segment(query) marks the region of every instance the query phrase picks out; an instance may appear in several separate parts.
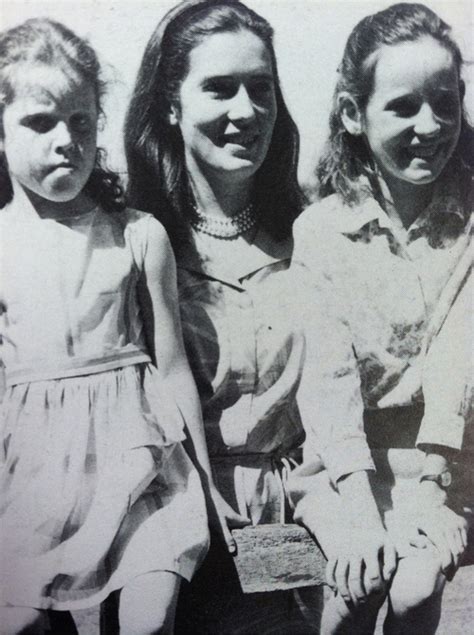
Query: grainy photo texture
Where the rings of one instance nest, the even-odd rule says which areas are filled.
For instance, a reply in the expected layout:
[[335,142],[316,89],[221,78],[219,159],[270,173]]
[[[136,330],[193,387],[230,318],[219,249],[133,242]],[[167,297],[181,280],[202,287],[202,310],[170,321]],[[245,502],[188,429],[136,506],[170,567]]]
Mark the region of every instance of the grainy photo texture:
[[465,0],[396,3],[388,0],[135,0],[3,0],[0,17],[0,633],[51,635],[225,635],[366,634],[455,635],[472,631],[474,579],[474,469],[472,341],[472,178],[473,160],[472,3]]

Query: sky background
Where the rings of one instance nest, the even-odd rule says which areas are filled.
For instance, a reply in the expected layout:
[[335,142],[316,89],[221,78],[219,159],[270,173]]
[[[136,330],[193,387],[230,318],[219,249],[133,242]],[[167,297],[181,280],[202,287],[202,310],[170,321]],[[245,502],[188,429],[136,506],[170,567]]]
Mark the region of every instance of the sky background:
[[[354,26],[364,16],[391,5],[394,1],[326,0],[248,0],[246,4],[269,20],[275,31],[275,45],[283,91],[289,108],[299,128],[301,135],[300,179],[306,183],[310,180],[313,166],[326,137],[328,114],[338,66],[346,39]],[[89,1],[73,0],[57,0],[51,3],[40,0],[0,0],[0,23],[2,30],[35,16],[47,16],[62,22],[89,40],[99,54],[109,85],[108,95],[104,104],[106,120],[98,142],[107,149],[111,167],[122,172],[125,168],[122,140],[122,130],[124,115],[144,49],[149,37],[162,15],[177,2],[166,0],[130,0],[126,1],[100,0]],[[424,3],[434,10],[453,27],[454,36],[460,45],[467,63],[464,70],[468,88],[466,103],[473,119],[473,68],[474,53],[472,44],[474,3],[469,0],[429,0]]]

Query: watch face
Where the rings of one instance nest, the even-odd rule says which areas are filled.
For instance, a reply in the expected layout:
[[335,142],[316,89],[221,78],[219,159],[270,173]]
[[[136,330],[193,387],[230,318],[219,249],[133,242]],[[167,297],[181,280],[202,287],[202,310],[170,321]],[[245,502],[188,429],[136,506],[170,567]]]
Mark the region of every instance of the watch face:
[[452,473],[446,470],[442,472],[439,476],[439,483],[441,487],[445,488],[450,486],[452,482]]

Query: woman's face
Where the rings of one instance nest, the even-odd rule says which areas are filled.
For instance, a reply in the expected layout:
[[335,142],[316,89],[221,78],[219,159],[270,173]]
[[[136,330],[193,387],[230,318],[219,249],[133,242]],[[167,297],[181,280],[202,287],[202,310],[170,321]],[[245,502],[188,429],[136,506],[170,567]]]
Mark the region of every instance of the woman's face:
[[261,39],[247,29],[234,32],[226,32],[209,35],[190,52],[189,59],[189,71],[181,85],[179,95],[179,105],[172,108],[170,122],[180,127],[185,149],[186,166],[192,175],[198,172],[209,178],[234,178],[240,182],[254,175],[265,159],[271,140],[277,112],[274,75],[270,53]]
[[363,130],[374,157],[388,184],[397,182],[407,188],[432,183],[438,178],[455,149],[460,134],[462,88],[452,54],[432,37],[425,37],[412,42],[406,42],[391,46],[384,46],[379,50],[374,79],[374,87],[363,116]]

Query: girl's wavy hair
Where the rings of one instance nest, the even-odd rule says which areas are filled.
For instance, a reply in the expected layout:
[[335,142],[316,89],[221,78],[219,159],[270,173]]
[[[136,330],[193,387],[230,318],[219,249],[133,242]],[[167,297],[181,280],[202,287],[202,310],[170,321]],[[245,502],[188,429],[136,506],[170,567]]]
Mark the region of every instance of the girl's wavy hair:
[[256,176],[254,194],[263,226],[278,240],[290,235],[293,221],[302,209],[304,201],[297,179],[297,165],[299,150],[299,134],[285,104],[278,77],[276,59],[273,46],[273,30],[266,20],[237,0],[185,0],[166,14],[150,38],[144,54],[126,119],[125,132],[125,145],[129,176],[128,192],[131,205],[152,212],[165,226],[175,247],[179,241],[185,239],[189,231],[186,218],[193,200],[185,164],[183,141],[178,126],[172,126],[168,119],[172,104],[179,109],[179,92],[181,84],[188,72],[190,52],[211,34],[247,30],[258,36],[266,46],[271,56],[276,92],[277,116],[271,143],[266,157]]
[[[15,89],[18,82],[18,67],[39,64],[60,68],[67,74],[79,75],[93,87],[96,96],[98,109],[101,113],[101,102],[105,89],[105,84],[102,80],[100,65],[96,54],[90,45],[62,24],[46,18],[33,18],[0,34],[0,139],[4,138],[3,121],[4,108],[15,100]],[[119,177],[105,167],[105,151],[98,148],[94,167],[85,186],[85,192],[107,211],[117,211],[123,208],[123,192],[119,182]],[[12,201],[13,191],[6,156],[0,146],[0,209]]]
[[[358,23],[349,36],[338,71],[339,75],[333,98],[333,104],[329,121],[330,133],[325,148],[317,166],[316,173],[319,184],[318,194],[322,198],[337,192],[347,204],[357,204],[365,190],[359,179],[362,174],[370,178],[374,173],[374,165],[370,150],[363,135],[353,136],[347,132],[341,120],[338,96],[343,92],[350,93],[362,112],[365,108],[371,94],[377,60],[375,53],[381,46],[414,41],[421,37],[431,36],[451,53],[460,78],[463,61],[461,51],[451,36],[451,28],[430,9],[421,4],[411,3],[399,3],[365,18]],[[453,169],[460,168],[463,172],[472,170],[474,131],[463,108],[462,113],[460,138],[449,164]]]

